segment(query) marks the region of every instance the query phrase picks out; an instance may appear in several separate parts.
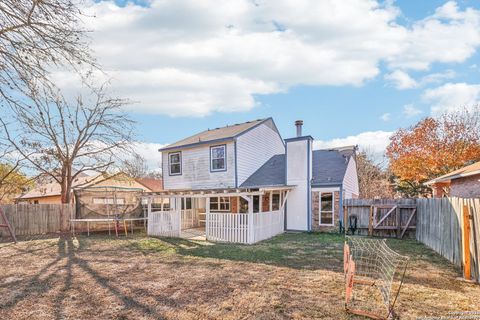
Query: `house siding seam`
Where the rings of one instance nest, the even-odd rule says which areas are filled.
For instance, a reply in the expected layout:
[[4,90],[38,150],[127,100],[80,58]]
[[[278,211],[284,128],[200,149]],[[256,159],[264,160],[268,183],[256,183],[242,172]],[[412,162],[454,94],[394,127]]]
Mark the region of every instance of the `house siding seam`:
[[285,153],[285,148],[283,142],[276,131],[270,128],[267,123],[273,120],[269,120],[239,136],[236,141],[237,149],[237,184],[240,185],[274,155]]

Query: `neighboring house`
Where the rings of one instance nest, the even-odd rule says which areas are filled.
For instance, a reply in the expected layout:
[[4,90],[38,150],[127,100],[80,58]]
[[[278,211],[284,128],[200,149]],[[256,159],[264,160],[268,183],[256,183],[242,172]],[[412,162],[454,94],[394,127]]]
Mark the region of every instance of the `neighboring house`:
[[158,192],[163,190],[163,180],[161,179],[147,178],[136,178],[135,181],[142,185],[142,186],[147,189],[144,191],[153,192]]
[[[147,182],[140,179],[135,180],[127,176],[123,173],[118,173],[113,175],[99,174],[95,176],[80,175],[73,181],[72,192],[72,202],[74,202],[73,189],[78,189],[108,187],[126,188],[142,190],[148,192],[162,190],[157,187],[162,185],[161,181],[154,183],[150,181]],[[49,182],[41,184],[15,199],[17,203],[48,204],[57,204],[61,203],[61,186],[55,181],[49,181]],[[92,200],[98,202],[102,195],[100,195]],[[151,189],[147,184],[155,188],[155,190]]]
[[[170,194],[176,194],[184,198],[186,194],[200,192],[213,195],[206,201],[198,197],[195,207],[202,210],[209,204],[209,212],[247,212],[248,202],[243,196],[230,196],[236,192],[251,192],[254,212],[278,210],[285,200],[285,229],[308,231],[335,227],[343,217],[342,210],[342,200],[348,198],[357,198],[359,194],[355,155],[356,147],[349,147],[324,150],[313,150],[313,137],[301,135],[303,121],[296,121],[297,136],[289,139],[282,138],[272,118],[267,118],[204,131],[161,149],[164,187]],[[182,208],[192,207],[192,198],[182,204]],[[222,198],[222,193],[230,195]]]
[[476,198],[480,197],[480,161],[475,163],[429,181],[425,183],[427,185],[431,187],[433,191],[433,196],[438,198],[447,196],[469,198]]

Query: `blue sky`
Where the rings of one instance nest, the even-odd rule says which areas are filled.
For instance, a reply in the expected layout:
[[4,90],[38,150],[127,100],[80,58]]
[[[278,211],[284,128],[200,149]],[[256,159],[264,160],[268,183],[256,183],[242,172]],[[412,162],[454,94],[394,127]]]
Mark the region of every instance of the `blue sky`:
[[304,119],[304,132],[319,140],[317,147],[354,143],[381,151],[388,141],[388,135],[400,127],[409,126],[423,117],[438,114],[474,104],[480,100],[479,60],[480,32],[480,3],[476,1],[393,1],[382,2],[357,0],[341,1],[265,1],[235,0],[227,1],[185,1],[95,2],[88,7],[97,15],[93,23],[92,46],[112,80],[112,90],[117,94],[136,101],[128,111],[138,123],[138,140],[150,145],[144,156],[150,159],[155,147],[173,142],[202,130],[260,118],[273,117],[284,139],[294,134],[294,120]]

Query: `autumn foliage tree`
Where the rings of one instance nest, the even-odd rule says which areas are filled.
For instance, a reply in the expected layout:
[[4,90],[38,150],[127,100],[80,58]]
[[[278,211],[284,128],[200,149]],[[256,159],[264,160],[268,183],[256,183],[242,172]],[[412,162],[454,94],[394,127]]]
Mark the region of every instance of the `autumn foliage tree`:
[[474,161],[480,161],[480,108],[476,107],[470,110],[466,109],[457,112],[447,113],[435,118],[431,117],[425,118],[413,126],[405,129],[400,129],[394,133],[387,148],[387,155],[392,173],[398,178],[397,183],[401,190],[411,196],[426,192],[423,182],[460,168]]

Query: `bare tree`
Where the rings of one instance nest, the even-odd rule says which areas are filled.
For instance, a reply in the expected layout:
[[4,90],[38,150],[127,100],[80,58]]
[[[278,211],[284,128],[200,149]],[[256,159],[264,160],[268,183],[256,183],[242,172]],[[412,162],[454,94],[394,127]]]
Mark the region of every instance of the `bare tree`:
[[146,161],[146,159],[137,153],[134,153],[132,157],[121,161],[120,170],[129,176],[133,178],[142,178],[147,177],[148,173],[148,167]]
[[377,160],[374,154],[369,150],[362,150],[357,156],[357,169],[359,180],[360,198],[370,199],[377,198],[393,198],[394,192],[387,167],[382,161]]
[[106,170],[117,160],[117,153],[124,153],[129,151],[133,134],[133,122],[121,109],[127,101],[116,98],[110,98],[106,93],[106,88],[103,86],[98,89],[89,88],[89,93],[78,96],[73,102],[69,102],[57,91],[46,89],[31,92],[30,96],[31,108],[17,108],[12,113],[10,122],[0,119],[7,140],[31,168],[39,173],[50,177],[61,185],[61,201],[68,204],[71,200],[72,183],[79,174],[86,171],[94,171],[101,172]]
[[82,13],[79,9],[82,1],[64,0],[1,0],[0,5],[0,102],[12,105],[17,105],[24,102],[22,95],[33,82],[49,83],[48,76],[52,68],[62,66],[69,66],[77,69],[85,64],[91,66],[95,64],[88,48],[85,35],[85,31],[81,26]]

